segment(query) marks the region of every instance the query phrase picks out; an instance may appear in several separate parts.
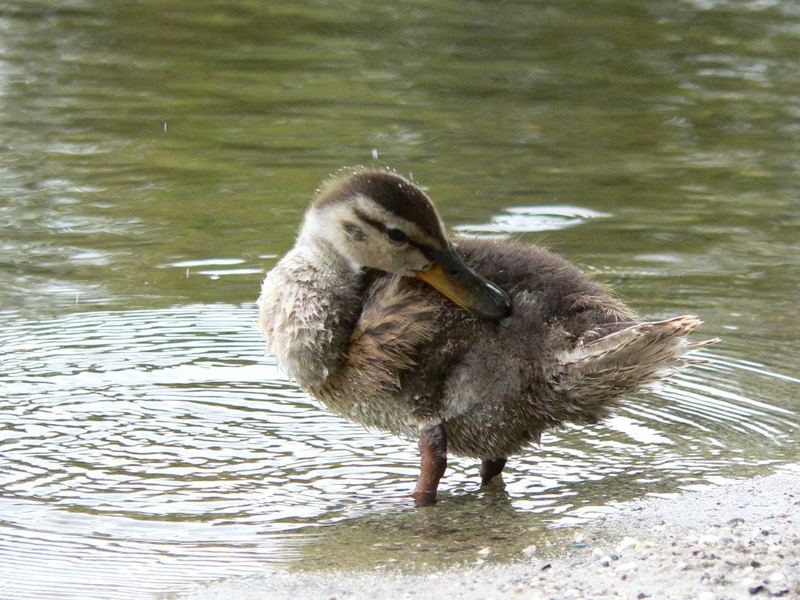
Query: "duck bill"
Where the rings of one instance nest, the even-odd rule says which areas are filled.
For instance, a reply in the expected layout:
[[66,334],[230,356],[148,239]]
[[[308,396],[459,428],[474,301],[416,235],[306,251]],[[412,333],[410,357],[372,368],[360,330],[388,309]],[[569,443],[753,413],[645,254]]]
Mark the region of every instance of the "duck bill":
[[424,281],[461,307],[483,318],[490,319],[500,319],[508,316],[511,312],[511,299],[501,288],[484,277],[466,264],[452,249],[436,254],[434,266],[428,270],[416,272],[416,277]]

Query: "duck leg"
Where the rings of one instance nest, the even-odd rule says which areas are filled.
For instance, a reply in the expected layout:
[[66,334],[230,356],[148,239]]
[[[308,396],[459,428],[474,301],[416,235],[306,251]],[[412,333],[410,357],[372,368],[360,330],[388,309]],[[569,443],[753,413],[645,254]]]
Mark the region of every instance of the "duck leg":
[[447,463],[447,441],[444,427],[442,423],[435,425],[422,427],[420,431],[419,447],[420,455],[420,473],[415,490],[412,495],[416,506],[429,506],[436,502],[438,484],[446,469]]
[[485,486],[495,477],[501,473],[507,461],[506,457],[496,459],[484,459],[481,464],[480,470],[481,480],[481,487]]

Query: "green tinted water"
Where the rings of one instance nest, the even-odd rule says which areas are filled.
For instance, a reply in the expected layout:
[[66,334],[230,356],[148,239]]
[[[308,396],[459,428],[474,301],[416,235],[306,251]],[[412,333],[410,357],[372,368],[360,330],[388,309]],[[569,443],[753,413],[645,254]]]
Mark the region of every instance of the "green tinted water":
[[[800,190],[800,10],[793,2],[413,2],[385,5],[363,2],[25,1],[0,5],[0,578],[13,598],[135,598],[188,589],[201,582],[276,568],[346,568],[517,559],[525,548],[560,543],[557,526],[581,522],[614,501],[683,489],[798,459],[798,318]],[[637,397],[604,425],[549,434],[542,447],[510,462],[503,489],[479,491],[475,463],[453,459],[436,510],[417,511],[407,505],[418,462],[412,444],[341,422],[294,388],[263,354],[253,306],[263,274],[290,245],[303,210],[319,181],[343,165],[389,165],[425,184],[452,230],[546,243],[611,285],[642,314],[655,318],[693,311],[703,316],[705,334],[725,338],[708,356],[711,363],[651,395]]]

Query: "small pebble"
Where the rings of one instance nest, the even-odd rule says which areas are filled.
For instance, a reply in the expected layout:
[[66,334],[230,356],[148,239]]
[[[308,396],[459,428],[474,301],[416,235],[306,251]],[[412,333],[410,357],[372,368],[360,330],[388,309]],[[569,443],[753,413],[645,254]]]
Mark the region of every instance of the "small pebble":
[[700,537],[699,542],[704,545],[715,545],[719,540],[719,536],[709,534],[705,534]]
[[621,572],[628,572],[637,570],[637,564],[633,562],[626,562],[618,565],[617,569]]
[[616,548],[617,552],[621,554],[626,550],[635,547],[639,544],[638,540],[632,537],[625,537],[619,544]]
[[735,539],[733,535],[727,533],[723,533],[718,537],[719,542],[726,545],[731,544],[735,542]]
[[588,547],[588,544],[581,542],[573,541],[570,545],[571,548],[576,549],[582,549]]
[[786,582],[787,578],[785,574],[781,571],[777,570],[773,570],[766,575],[765,580],[772,584],[782,584]]

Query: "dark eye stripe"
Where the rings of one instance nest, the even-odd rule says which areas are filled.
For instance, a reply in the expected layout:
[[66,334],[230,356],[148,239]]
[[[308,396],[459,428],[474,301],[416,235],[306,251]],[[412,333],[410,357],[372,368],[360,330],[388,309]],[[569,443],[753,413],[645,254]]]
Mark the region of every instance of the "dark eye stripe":
[[426,258],[435,262],[441,253],[442,252],[428,245],[424,244],[417,244],[410,240],[408,241],[419,250]]
[[[423,243],[418,243],[406,235],[406,240],[408,244],[416,248],[427,258],[432,260],[434,256],[438,255],[440,252],[431,246]],[[373,219],[355,207],[353,212],[365,223],[383,233],[386,234],[388,229],[382,222]]]
[[385,234],[387,229],[383,223],[377,220],[373,219],[358,209],[354,208],[354,212],[362,221]]
[[348,236],[355,241],[360,242],[366,240],[366,235],[362,229],[355,224],[349,221],[345,221],[343,224],[343,228]]

